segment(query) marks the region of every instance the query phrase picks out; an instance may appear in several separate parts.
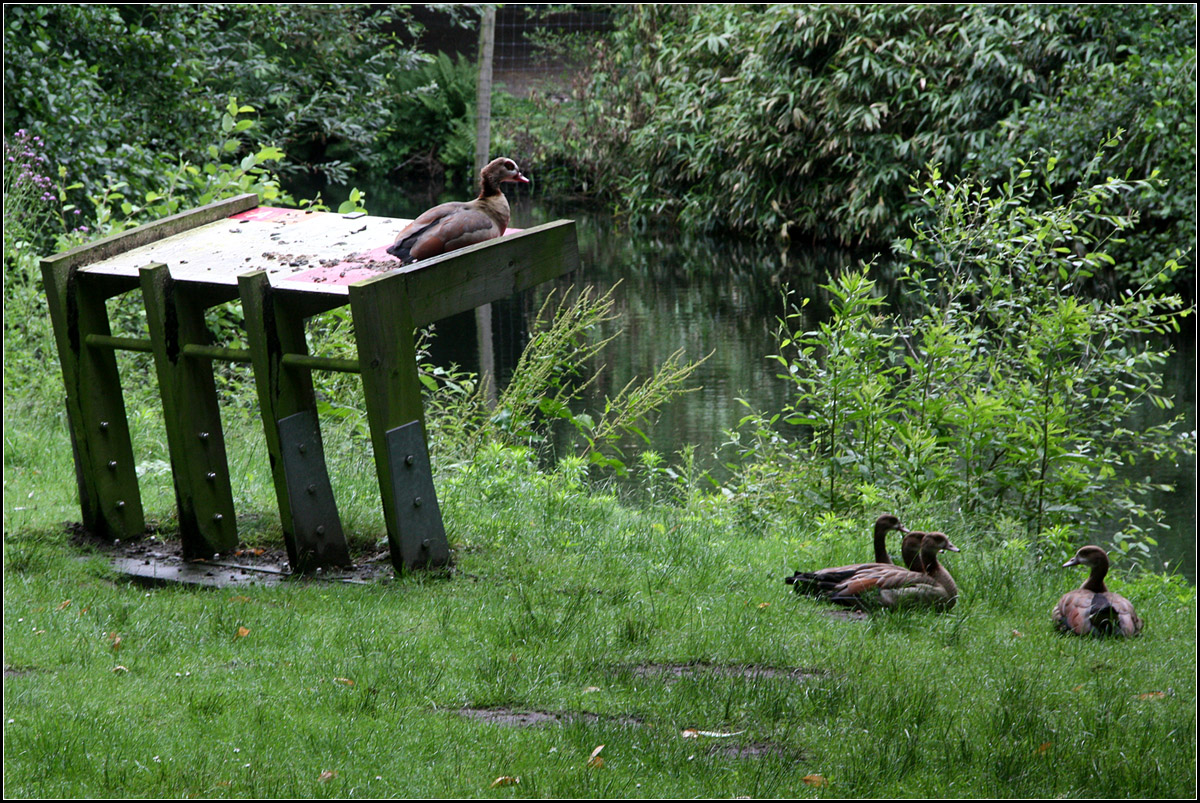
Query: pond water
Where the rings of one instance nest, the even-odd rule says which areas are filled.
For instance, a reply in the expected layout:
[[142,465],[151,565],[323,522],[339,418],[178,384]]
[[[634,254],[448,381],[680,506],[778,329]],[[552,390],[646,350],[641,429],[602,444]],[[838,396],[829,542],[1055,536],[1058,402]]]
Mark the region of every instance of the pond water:
[[[681,447],[694,443],[697,465],[723,476],[716,454],[747,409],[740,399],[760,410],[777,412],[789,397],[789,388],[766,357],[776,350],[775,327],[784,310],[783,287],[814,300],[805,311],[816,321],[827,313],[819,287],[833,271],[858,262],[857,256],[837,250],[792,247],[785,266],[777,249],[744,242],[690,236],[670,230],[632,235],[604,215],[559,209],[510,195],[513,227],[526,228],[560,218],[576,219],[581,261],[581,271],[556,283],[559,290],[589,285],[602,292],[620,282],[614,294],[617,317],[606,334],[621,333],[604,355],[601,376],[589,389],[588,405],[597,411],[633,377],[644,378],[679,348],[689,360],[711,355],[693,375],[690,385],[701,387],[667,405],[645,431],[653,448],[674,464]],[[1176,492],[1156,494],[1148,503],[1164,510],[1171,530],[1162,536],[1153,558],[1195,580],[1195,458],[1190,456],[1178,465],[1137,466],[1134,470],[1175,486]],[[496,373],[504,386],[528,337],[528,326],[551,287],[547,286],[492,305]],[[1175,338],[1176,355],[1164,369],[1164,381],[1193,432],[1195,428],[1195,328]],[[469,313],[438,323],[432,354],[436,362],[478,370],[474,316]],[[406,196],[390,186],[371,186],[359,181],[372,214],[412,218],[434,203],[455,197]],[[332,207],[347,196],[346,188],[325,187],[322,194]],[[1164,414],[1148,405],[1146,422],[1162,421]],[[625,454],[634,455],[646,444],[631,438]],[[298,197],[313,197],[312,188],[292,187]]]

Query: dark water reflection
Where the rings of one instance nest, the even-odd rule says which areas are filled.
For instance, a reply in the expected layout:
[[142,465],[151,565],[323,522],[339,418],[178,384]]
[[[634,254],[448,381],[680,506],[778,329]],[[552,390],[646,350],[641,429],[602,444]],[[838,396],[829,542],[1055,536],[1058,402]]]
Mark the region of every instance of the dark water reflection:
[[[722,477],[720,461],[714,456],[747,409],[740,399],[763,411],[778,411],[790,396],[789,384],[777,378],[775,363],[766,358],[775,351],[777,320],[784,312],[783,287],[814,300],[806,309],[808,329],[828,314],[820,284],[827,283],[831,273],[859,262],[855,255],[833,250],[792,248],[786,267],[774,248],[665,231],[632,235],[604,216],[513,200],[513,227],[525,228],[560,218],[576,219],[582,268],[556,284],[558,291],[590,285],[602,292],[621,282],[614,295],[617,317],[604,335],[623,332],[604,354],[604,369],[589,390],[588,406],[597,411],[632,378],[646,378],[678,348],[691,360],[712,353],[690,382],[701,387],[668,405],[645,431],[654,449],[674,463],[682,446],[694,443],[697,464]],[[1174,493],[1159,492],[1147,502],[1164,510],[1171,530],[1160,538],[1154,557],[1195,580],[1195,459],[1189,456],[1179,465],[1135,466],[1130,476],[1151,475],[1156,482],[1174,484]],[[497,371],[501,385],[506,383],[528,337],[528,326],[551,287],[545,286],[492,306]],[[1176,398],[1177,412],[1186,411],[1189,431],[1195,431],[1195,328],[1174,341],[1177,354],[1164,369],[1165,386]],[[438,323],[433,353],[436,361],[478,370],[474,318],[470,313]],[[387,187],[365,187],[371,214],[413,217],[435,202],[449,198],[407,197]],[[1157,423],[1167,417],[1149,404],[1139,424]],[[635,437],[624,444],[627,455],[634,455],[646,445]],[[341,200],[346,193],[327,187],[325,198]],[[571,450],[571,443],[564,438],[558,447]]]

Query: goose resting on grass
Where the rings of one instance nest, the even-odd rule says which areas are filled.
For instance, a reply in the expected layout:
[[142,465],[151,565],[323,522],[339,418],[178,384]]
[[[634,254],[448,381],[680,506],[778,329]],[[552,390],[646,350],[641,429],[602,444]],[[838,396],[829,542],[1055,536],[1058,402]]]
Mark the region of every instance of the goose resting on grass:
[[1116,593],[1107,590],[1104,580],[1109,568],[1109,561],[1106,551],[1097,546],[1089,545],[1080,548],[1072,559],[1063,564],[1063,568],[1078,565],[1087,565],[1092,568],[1087,579],[1080,588],[1063,595],[1053,610],[1052,619],[1059,630],[1080,635],[1096,635],[1135,636],[1142,630],[1143,620],[1137,615],[1128,599]]
[[920,572],[924,570],[920,555],[921,543],[925,533],[918,531],[909,531],[902,540],[901,549],[902,560],[905,567],[912,571]]
[[920,555],[923,571],[914,571],[902,566],[878,563],[847,567],[840,572],[825,570],[806,576],[798,574],[794,582],[815,585],[815,593],[839,605],[859,610],[888,609],[912,606],[929,607],[942,611],[951,609],[957,601],[957,587],[947,568],[938,562],[939,551],[960,551],[943,532],[931,532],[922,535]]
[[894,514],[882,514],[876,521],[874,527],[874,549],[875,559],[874,563],[861,563],[829,568],[807,573],[797,571],[793,576],[785,578],[785,583],[792,584],[796,593],[809,594],[819,594],[819,584],[823,578],[835,575],[844,576],[846,572],[877,564],[891,565],[892,561],[886,549],[886,538],[889,532],[896,530],[902,533],[908,533]]

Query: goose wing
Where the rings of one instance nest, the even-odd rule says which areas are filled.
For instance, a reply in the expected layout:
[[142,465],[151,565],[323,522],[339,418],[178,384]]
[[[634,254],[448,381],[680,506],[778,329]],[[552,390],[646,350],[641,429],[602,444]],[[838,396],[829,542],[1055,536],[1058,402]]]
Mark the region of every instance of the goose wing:
[[460,202],[450,202],[427,210],[399,233],[393,246],[387,249],[388,253],[406,262],[427,258],[493,238],[501,233],[495,221],[490,215],[468,203]]

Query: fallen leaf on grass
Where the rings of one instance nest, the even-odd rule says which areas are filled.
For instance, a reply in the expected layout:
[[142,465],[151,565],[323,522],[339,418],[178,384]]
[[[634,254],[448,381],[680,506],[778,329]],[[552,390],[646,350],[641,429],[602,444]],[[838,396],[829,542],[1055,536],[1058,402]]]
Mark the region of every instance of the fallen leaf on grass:
[[117,651],[121,648],[121,642],[122,640],[120,634],[111,631],[108,635],[110,639],[110,646],[112,650]]
[[684,738],[697,738],[700,736],[724,738],[739,735],[745,732],[744,730],[735,732],[720,732],[699,730],[694,728],[683,729],[680,735]]
[[598,755],[603,749],[605,745],[601,744],[593,750],[587,763],[587,766],[596,768],[600,768],[604,766],[604,759]]
[[1023,637],[1023,633],[1013,628],[1012,633],[1013,636],[1018,638]]
[[810,786],[817,787],[823,787],[828,785],[827,779],[823,776],[819,774],[809,774],[802,778],[803,782]]
[[1038,746],[1036,753],[1043,754],[1051,748],[1052,742],[1047,741]]
[[758,609],[764,609],[770,606],[770,602],[763,602],[758,604]]
[[116,665],[110,670],[114,673],[123,672],[129,672],[128,668],[122,665]]
[[1139,700],[1159,699],[1163,699],[1167,696],[1166,693],[1159,691],[1149,692],[1138,695]]
[[345,678],[334,678],[335,682],[340,683],[347,686],[355,686],[355,681],[351,679]]
[[244,626],[239,626],[236,635],[239,638],[247,636],[249,634],[250,630]]
[[72,600],[68,599],[58,605],[57,610],[61,611],[70,606]]
[[319,782],[326,782],[331,779],[337,777],[338,773],[336,771],[326,770],[321,772],[318,778]]
[[515,785],[520,783],[519,777],[509,776],[498,776],[490,785],[490,788],[494,788]]

